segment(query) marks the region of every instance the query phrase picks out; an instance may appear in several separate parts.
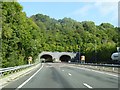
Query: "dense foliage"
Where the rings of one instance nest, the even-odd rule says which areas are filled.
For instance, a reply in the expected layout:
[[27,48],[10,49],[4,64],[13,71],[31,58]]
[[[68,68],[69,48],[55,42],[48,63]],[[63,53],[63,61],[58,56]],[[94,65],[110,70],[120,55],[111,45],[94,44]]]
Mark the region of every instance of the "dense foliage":
[[39,14],[38,14],[31,16],[31,17],[36,24],[40,27],[42,31],[41,42],[42,47],[41,49],[45,51],[49,51],[72,52],[79,52],[79,51],[86,56],[86,62],[106,63],[113,63],[113,61],[111,59],[111,54],[116,51],[116,46],[120,46],[118,44],[118,37],[120,37],[118,33],[118,29],[119,28],[115,27],[109,23],[103,23],[98,26],[93,22],[92,21],[88,21],[78,22],[70,18],[65,18],[57,20],[45,15]]
[[39,49],[40,45],[39,46],[40,40],[39,41],[40,35],[40,29],[38,27],[31,19],[27,18],[25,13],[23,12],[22,11],[22,7],[19,3],[15,2],[6,2],[2,3],[2,67],[6,67],[19,65],[26,64],[28,56],[33,56],[34,59],[38,54],[39,53]]
[[0,3],[1,4],[2,4],[2,36],[0,32],[0,34],[2,37],[2,67],[6,67],[19,65],[26,64],[27,62],[27,57],[32,56],[34,61],[40,52],[45,51],[50,51],[71,52],[79,52],[79,51],[86,56],[86,62],[91,62],[108,63],[112,63],[112,61],[110,58],[111,54],[116,51],[116,46],[120,46],[120,43],[118,43],[118,38],[120,38],[120,36],[118,36],[119,29],[108,23],[102,23],[101,25],[97,26],[94,22],[90,21],[88,21],[78,22],[70,18],[66,18],[57,20],[45,15],[39,14],[34,15],[30,18],[26,17],[26,16],[25,12],[22,12],[22,7],[19,3],[15,2],[4,2],[4,3]]

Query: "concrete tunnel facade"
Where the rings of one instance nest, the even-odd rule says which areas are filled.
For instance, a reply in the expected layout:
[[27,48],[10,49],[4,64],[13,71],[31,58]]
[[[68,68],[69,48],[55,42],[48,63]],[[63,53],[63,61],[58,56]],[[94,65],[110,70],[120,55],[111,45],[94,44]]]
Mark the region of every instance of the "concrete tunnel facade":
[[76,53],[70,52],[45,52],[45,51],[39,54],[39,60],[43,59],[44,58],[46,62],[54,62],[52,61],[59,62],[67,62],[76,56]]

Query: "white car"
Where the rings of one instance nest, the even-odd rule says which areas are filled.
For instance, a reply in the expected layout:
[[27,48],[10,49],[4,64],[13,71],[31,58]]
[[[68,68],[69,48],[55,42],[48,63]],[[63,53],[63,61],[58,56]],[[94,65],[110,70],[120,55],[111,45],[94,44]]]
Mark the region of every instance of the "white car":
[[41,62],[45,62],[45,59],[43,58],[42,57]]

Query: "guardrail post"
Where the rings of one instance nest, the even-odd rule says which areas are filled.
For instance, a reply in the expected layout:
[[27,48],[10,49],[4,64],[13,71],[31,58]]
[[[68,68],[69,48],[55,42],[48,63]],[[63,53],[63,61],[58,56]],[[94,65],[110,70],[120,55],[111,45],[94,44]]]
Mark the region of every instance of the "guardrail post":
[[103,65],[103,71],[105,69]]
[[114,66],[112,70],[114,71],[115,70]]

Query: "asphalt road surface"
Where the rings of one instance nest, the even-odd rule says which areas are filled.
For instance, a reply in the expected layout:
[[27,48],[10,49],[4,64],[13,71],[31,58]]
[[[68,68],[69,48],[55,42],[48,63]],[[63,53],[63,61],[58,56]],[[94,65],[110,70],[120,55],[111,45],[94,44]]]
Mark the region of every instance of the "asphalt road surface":
[[75,66],[70,66],[69,64],[59,63],[44,63],[41,68],[35,69],[37,70],[17,80],[12,82],[3,88],[3,90],[5,90],[4,88],[36,88],[87,88],[91,89],[98,88],[118,88],[118,77],[113,75],[99,72],[94,71],[87,69],[83,69],[79,67],[79,68]]

